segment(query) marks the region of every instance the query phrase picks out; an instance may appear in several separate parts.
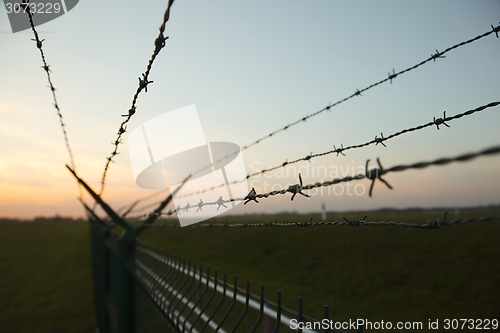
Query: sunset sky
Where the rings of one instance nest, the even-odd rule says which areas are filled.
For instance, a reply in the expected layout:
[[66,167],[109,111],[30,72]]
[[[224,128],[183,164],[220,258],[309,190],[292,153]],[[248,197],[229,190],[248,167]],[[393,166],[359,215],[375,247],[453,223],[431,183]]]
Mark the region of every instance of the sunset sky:
[[[224,1],[176,0],[165,32],[170,38],[154,64],[149,78],[154,81],[138,99],[137,110],[128,127],[131,131],[155,116],[190,105],[196,105],[206,140],[233,142],[242,147],[265,135],[387,77],[388,72],[403,70],[448,47],[488,31],[500,22],[500,1],[314,1]],[[152,53],[167,1],[106,1],[82,0],[72,11],[57,19],[37,27],[50,68],[79,175],[98,191],[106,158],[111,152],[123,114],[127,113],[140,76]],[[251,173],[314,153],[331,150],[333,146],[361,144],[383,134],[387,136],[402,129],[427,123],[445,112],[451,116],[500,99],[500,41],[494,34],[449,52],[444,59],[438,59],[370,90],[325,112],[274,136],[242,152],[247,172]],[[3,8],[0,15],[0,217],[30,218],[43,215],[84,216],[75,180],[65,167],[69,159],[41,60],[30,31],[12,34],[6,12]],[[325,188],[310,199],[298,195],[292,203],[289,195],[260,200],[259,204],[240,205],[228,214],[319,211],[323,201],[329,211],[358,210],[385,207],[459,207],[500,203],[500,154],[453,165],[389,174],[384,177],[393,187],[392,191],[380,183],[376,183],[373,198],[368,198],[369,180],[363,180],[339,187]],[[499,106],[448,123],[452,127],[431,127],[387,141],[385,147],[379,145],[347,151],[345,156],[330,155],[299,163],[263,177],[252,178],[248,185],[259,192],[286,187],[297,182],[299,171],[307,184],[363,171],[366,160],[380,158],[385,167],[435,159],[483,149],[500,144],[500,110]],[[134,181],[127,145],[123,144],[110,170],[103,197],[112,207],[117,208],[156,191],[139,188]],[[86,194],[84,200],[93,203]]]

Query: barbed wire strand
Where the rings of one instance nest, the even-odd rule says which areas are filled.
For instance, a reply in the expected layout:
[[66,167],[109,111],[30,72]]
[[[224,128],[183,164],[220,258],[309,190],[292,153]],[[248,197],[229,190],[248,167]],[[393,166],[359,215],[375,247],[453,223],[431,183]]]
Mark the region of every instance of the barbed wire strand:
[[[347,150],[362,148],[374,144],[376,145],[381,144],[385,146],[384,142],[404,134],[407,133],[417,131],[432,126],[436,126],[439,131],[439,125],[444,125],[450,127],[445,123],[455,119],[459,119],[467,115],[471,115],[489,108],[500,105],[500,101],[496,101],[476,108],[450,117],[446,117],[446,110],[442,118],[434,118],[434,120],[425,124],[399,131],[386,137],[385,138],[381,132],[381,137],[376,136],[373,140],[360,144],[345,147],[337,148],[334,146],[333,150],[328,151],[315,154],[310,154],[300,158],[290,161],[287,160],[273,167],[267,168],[252,174],[248,174],[245,178],[231,182],[231,184],[235,184],[243,182],[252,177],[258,176],[284,167],[293,164],[303,161],[309,161],[314,158],[328,155],[336,153],[337,156]],[[177,198],[180,198],[202,193],[226,186],[226,184],[219,184],[221,185],[182,195]]]
[[[419,162],[408,165],[397,165],[387,169],[383,168],[377,157],[378,168],[370,169],[368,167],[370,160],[367,160],[365,166],[365,173],[353,176],[349,176],[342,178],[335,178],[331,180],[323,182],[318,182],[311,184],[303,185],[301,176],[299,175],[300,184],[290,185],[286,188],[258,194],[253,188],[247,196],[234,198],[225,200],[220,197],[217,201],[209,202],[201,202],[192,206],[188,204],[184,207],[179,207],[175,210],[171,210],[166,213],[158,213],[169,216],[180,211],[187,211],[192,208],[200,208],[205,206],[216,205],[220,206],[226,203],[241,201],[245,201],[245,205],[251,201],[259,203],[257,199],[267,198],[278,195],[283,195],[288,193],[292,194],[292,202],[296,194],[300,194],[309,198],[309,196],[301,191],[306,190],[310,190],[316,188],[335,185],[341,183],[364,179],[368,179],[372,181],[370,186],[369,195],[371,198],[375,181],[379,180],[385,184],[388,188],[393,189],[382,177],[383,175],[394,172],[400,172],[412,169],[423,169],[435,165],[444,165],[456,162],[463,162],[471,160],[480,156],[494,155],[500,153],[500,145],[477,152],[463,154],[455,157],[442,158],[426,162]],[[151,213],[132,217],[129,219],[136,219],[145,217],[155,213]]]
[[[43,64],[42,68],[46,72],[47,78],[52,95],[54,108],[56,109],[59,120],[60,125],[63,133],[65,143],[70,159],[70,163],[73,170],[76,170],[73,152],[70,145],[66,128],[56,95],[56,89],[53,84],[50,72],[51,72],[50,67],[46,60],[44,51],[42,46],[45,39],[40,39],[39,35],[35,27],[31,10],[29,6],[29,2],[23,2],[23,3],[19,5],[26,12],[28,16],[31,28],[35,38],[31,40],[35,41],[37,47],[40,53]],[[79,198],[83,199],[83,194],[81,186],[77,181],[77,185],[79,192]]]
[[[444,125],[449,127],[446,123],[484,110],[490,108],[500,105],[500,101],[496,101],[449,117],[446,117],[446,110],[444,113],[442,118],[434,118],[432,121],[425,124],[399,131],[386,137],[384,137],[382,133],[380,138],[376,137],[372,140],[362,144],[355,145],[338,148],[325,152],[315,154],[311,154],[301,158],[291,161],[287,161],[280,164],[246,176],[245,178],[231,182],[230,184],[235,184],[243,182],[250,178],[293,164],[303,161],[309,161],[314,158],[328,155],[336,153],[337,156],[345,151],[364,147],[375,144],[382,144],[386,141],[407,133],[417,131],[428,127],[435,126],[439,129],[439,125]],[[132,212],[137,213],[145,210],[158,204],[158,201],[144,206],[136,210],[132,210],[136,205],[143,200],[141,198],[135,202],[127,212],[127,214]],[[220,184],[220,185],[193,192],[176,197],[176,199],[204,193],[227,185],[225,184]],[[146,198],[144,200],[150,199],[165,190],[160,191],[160,192],[153,194]]]
[[[241,148],[242,151],[258,144],[264,140],[274,136],[276,134],[286,130],[291,127],[303,122],[326,111],[331,111],[332,108],[353,98],[362,95],[362,93],[388,81],[392,84],[392,80],[401,75],[411,71],[431,61],[441,58],[445,58],[444,54],[464,45],[468,44],[488,36],[491,34],[495,33],[498,39],[498,32],[500,32],[500,25],[496,27],[491,25],[492,30],[489,31],[470,39],[459,43],[447,48],[442,52],[437,51],[428,58],[415,65],[395,73],[394,68],[392,75],[389,71],[388,77],[372,84],[360,90],[358,89],[351,95],[340,100],[332,104],[330,103],[325,107],[311,114],[305,116],[287,125],[264,136]],[[232,153],[208,165],[193,173],[195,175],[236,154]]]
[[118,154],[118,147],[121,142],[123,134],[127,132],[127,125],[131,118],[137,112],[137,101],[140,94],[143,90],[147,93],[147,86],[154,81],[149,81],[149,77],[153,63],[163,47],[166,45],[166,41],[169,37],[164,36],[165,27],[170,17],[170,9],[175,0],[169,0],[168,6],[164,14],[163,21],[159,29],[159,34],[154,43],[155,47],[151,57],[150,58],[147,65],[146,70],[139,79],[139,84],[133,97],[131,106],[127,113],[129,114],[121,115],[126,118],[121,123],[117,133],[117,137],[113,144],[114,145],[114,149],[111,154],[107,157],[107,161],[105,165],[101,181],[101,188],[98,195],[101,196],[104,191],[107,173],[111,162],[113,162],[113,158]]
[[[393,68],[393,74],[389,73],[387,78],[384,79],[370,85],[360,90],[356,90],[353,94],[338,101],[333,104],[330,104],[320,110],[315,112],[287,125],[264,136],[243,147],[241,150],[245,150],[278,133],[288,129],[290,127],[305,121],[308,119],[326,111],[331,111],[332,108],[350,99],[360,95],[364,92],[388,81],[392,84],[392,80],[401,75],[417,68],[429,62],[440,58],[444,58],[444,54],[464,45],[468,44],[488,36],[491,34],[495,33],[497,38],[500,31],[500,25],[495,27],[491,24],[491,30],[468,40],[459,43],[447,48],[442,53],[436,50],[436,54],[431,54],[431,56],[415,65],[396,73]],[[216,163],[222,162],[236,153],[232,153],[208,165],[193,173],[195,175],[211,167]],[[335,149],[340,152],[347,149]],[[291,162],[285,162],[286,164],[291,164]],[[210,190],[217,188],[213,186]],[[127,206],[131,205],[134,203],[126,205]],[[280,168],[279,166],[274,169]],[[223,184],[218,187],[224,186]],[[348,148],[353,149],[354,147]],[[321,155],[315,155],[318,156],[323,156]]]
[[[410,228],[421,229],[438,229],[444,226],[449,226],[468,223],[491,222],[496,222],[500,221],[500,216],[489,216],[485,217],[477,217],[456,219],[448,221],[444,219],[429,220],[422,224],[416,223],[385,221],[372,222],[368,221],[352,219],[348,220],[344,218],[344,221],[323,221],[313,222],[312,218],[308,221],[286,222],[281,223],[276,220],[270,222],[252,223],[253,222],[241,223],[202,223],[185,226],[189,228],[216,227],[231,228],[239,228],[266,227],[270,229],[274,227],[301,227],[302,229],[313,226],[350,226],[355,228],[364,226],[371,227],[381,227],[386,226]],[[158,223],[160,224],[151,225],[148,227],[182,227],[177,223]]]

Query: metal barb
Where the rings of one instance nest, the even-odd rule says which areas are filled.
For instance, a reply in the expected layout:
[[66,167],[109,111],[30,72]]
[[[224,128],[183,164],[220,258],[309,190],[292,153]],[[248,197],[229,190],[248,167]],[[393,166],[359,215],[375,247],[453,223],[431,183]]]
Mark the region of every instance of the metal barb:
[[35,39],[31,39],[31,40],[36,42],[36,45],[38,49],[42,49],[42,44],[45,40],[46,39],[39,40]]
[[499,38],[499,34],[498,34],[500,31],[500,25],[496,27],[495,27],[492,25],[491,24],[492,31],[495,32],[497,38]]
[[376,179],[378,179],[384,183],[388,188],[393,189],[385,180],[380,177],[385,173],[385,172],[382,166],[381,165],[379,158],[377,158],[377,162],[379,166],[379,168],[373,169],[369,171],[368,169],[368,165],[370,161],[370,159],[369,158],[366,162],[365,169],[365,177],[373,181],[372,182],[370,188],[369,194],[370,198],[372,195],[373,187]]
[[127,126],[121,126],[117,134],[120,135],[125,133],[127,129]]
[[386,139],[383,137],[383,133],[381,131],[381,138],[379,138],[376,136],[375,135],[375,139],[374,139],[376,143],[377,146],[379,143],[383,145],[385,147],[387,146],[382,142]]
[[221,206],[222,206],[226,208],[228,207],[223,203],[225,203],[221,195],[218,200],[216,202],[217,206],[218,205],[217,209],[218,211]]
[[300,184],[290,185],[287,190],[287,192],[289,192],[293,193],[292,198],[291,196],[291,200],[292,202],[294,198],[297,193],[302,195],[306,197],[310,197],[310,195],[308,195],[302,192],[303,183],[302,180],[300,172],[299,175],[299,180]]
[[165,48],[166,42],[168,40],[169,36],[164,37],[163,32],[162,33],[160,29],[160,34],[155,41],[155,52],[159,52],[164,46]]
[[[132,107],[128,110],[128,114],[122,115],[120,116],[125,117],[129,117],[129,118],[133,115],[134,115],[136,111],[136,107],[134,107],[136,106]],[[121,125],[120,130],[124,129],[123,128],[123,123],[122,126]]]
[[394,69],[391,71],[393,72],[392,75],[389,71],[388,76],[388,80],[389,78],[391,85],[392,83],[392,79],[396,78],[398,74],[395,73]]
[[444,111],[443,114],[443,118],[437,118],[437,120],[434,116],[433,121],[436,126],[439,131],[439,125],[445,125],[446,127],[450,127],[449,125],[445,123],[446,117],[446,111]]
[[202,211],[203,203],[202,199],[200,199],[200,200],[197,206],[198,206],[198,210],[197,208],[196,212],[201,211]]
[[440,53],[436,48],[436,54],[432,54],[431,56],[434,62],[437,58],[444,58],[446,57],[441,54],[443,53]]
[[341,146],[341,148],[336,148],[335,145],[333,145],[334,149],[334,151],[337,155],[338,157],[339,153],[343,155],[343,156],[347,156],[343,153],[344,148],[342,143]]
[[301,223],[302,230],[303,232],[304,228],[309,226],[312,222],[313,218],[310,218],[309,222],[304,221],[304,222]]
[[445,212],[443,219],[443,220],[438,219],[434,220],[428,220],[426,224],[426,227],[429,229],[438,229],[442,227],[442,222],[444,222],[446,218],[448,212]]
[[252,189],[247,195],[244,199],[245,200],[246,198],[246,200],[244,203],[245,206],[249,201],[255,201],[256,203],[260,203],[256,200],[257,194],[254,188],[252,188]]
[[142,80],[139,76],[138,78],[139,82],[139,90],[140,90],[144,89],[146,93],[147,91],[147,87],[149,84],[155,82],[153,81],[148,81],[148,80],[145,73],[142,73],[142,75],[143,79]]
[[368,217],[367,216],[366,214],[362,220],[358,220],[354,219],[348,220],[344,217],[343,217],[344,219],[349,225],[354,227],[353,231],[354,230],[355,230],[357,226],[361,225],[360,224],[360,221],[366,221],[364,220]]

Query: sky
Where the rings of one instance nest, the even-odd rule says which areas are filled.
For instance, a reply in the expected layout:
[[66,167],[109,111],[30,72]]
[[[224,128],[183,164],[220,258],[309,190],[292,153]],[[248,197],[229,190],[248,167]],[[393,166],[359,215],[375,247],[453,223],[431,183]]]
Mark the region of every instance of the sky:
[[[436,52],[488,31],[500,22],[500,2],[496,1],[306,1],[228,1],[176,0],[165,33],[170,37],[154,64],[149,79],[154,81],[139,98],[136,113],[129,124],[129,132],[156,116],[195,104],[206,140],[231,142],[243,147],[261,137],[387,77],[388,73],[413,66]],[[151,55],[167,1],[104,1],[82,0],[74,9],[57,19],[37,27],[48,63],[79,175],[94,189],[98,191],[106,158],[111,153],[118,129]],[[365,143],[381,133],[387,136],[402,129],[427,123],[445,112],[451,116],[500,99],[500,39],[490,36],[452,51],[443,59],[438,59],[379,86],[241,152],[248,173],[337,147]],[[5,9],[0,9],[0,213],[0,217],[30,218],[43,215],[84,216],[77,184],[65,167],[69,159],[41,60],[30,30],[12,34]],[[362,180],[313,192],[310,199],[299,195],[291,202],[289,194],[238,206],[225,214],[279,213],[287,210],[302,213],[319,211],[323,203],[331,211],[440,206],[458,207],[500,204],[500,155],[462,163],[385,175],[393,190],[378,181],[372,197],[368,196],[369,180]],[[448,123],[452,127],[428,128],[384,142],[387,147],[377,145],[346,151],[346,156],[326,155],[259,177],[251,178],[248,185],[260,192],[284,188],[296,183],[300,172],[305,184],[362,172],[367,159],[380,158],[384,167],[430,160],[479,150],[500,144],[500,106]],[[103,199],[115,209],[155,192],[135,185],[127,144],[128,132],[114,162],[110,167]],[[91,205],[91,199],[86,193],[83,199]]]

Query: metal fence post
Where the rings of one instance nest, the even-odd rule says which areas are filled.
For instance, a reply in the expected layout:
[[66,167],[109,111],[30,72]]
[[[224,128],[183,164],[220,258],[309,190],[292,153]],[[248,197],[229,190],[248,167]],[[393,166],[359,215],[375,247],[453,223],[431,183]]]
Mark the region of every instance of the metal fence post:
[[[136,236],[136,231],[131,225],[126,222],[113,210],[81,179],[76,174],[68,165],[67,167],[70,171],[102,208],[113,222],[125,229],[116,242],[117,254],[117,262],[115,274],[115,281],[109,281],[109,276],[102,276],[106,280],[97,282],[96,287],[97,299],[96,310],[101,317],[101,310],[103,315],[100,319],[105,330],[109,327],[115,326],[110,324],[106,299],[107,295],[107,286],[101,283],[113,283],[116,291],[114,299],[111,299],[116,310],[117,318],[116,327],[117,333],[134,333],[134,320],[135,316],[134,309],[134,289],[135,285],[128,268],[129,262],[132,264],[131,260],[135,252]],[[110,235],[110,225],[101,221],[93,211],[84,204],[89,216],[99,221],[102,226],[107,230],[107,235],[103,234],[102,239],[102,243],[98,242],[100,247],[96,252],[101,255],[101,261],[107,257],[108,250],[106,243]],[[107,268],[98,270],[101,263],[98,259],[98,263],[96,269],[103,274],[106,273]],[[107,259],[102,264],[107,266]]]
[[106,295],[108,291],[109,271],[109,262],[107,248],[105,242],[110,233],[110,227],[103,221],[87,206],[82,202],[88,214],[89,221],[91,252],[92,273],[93,277],[96,323],[96,328],[99,333],[110,333],[108,313],[106,307]]
[[91,254],[94,289],[95,308],[96,316],[96,325],[99,330],[99,333],[109,333],[108,316],[105,304],[105,296],[107,292],[108,270],[107,250],[105,246],[105,240],[110,232],[101,228],[92,221],[90,225]]
[[117,240],[117,264],[116,281],[111,281],[116,283],[118,292],[115,301],[118,317],[118,323],[117,327],[119,333],[134,333],[134,321],[135,316],[134,307],[135,304],[134,299],[134,287],[135,285],[134,280],[130,273],[128,268],[131,263],[133,263],[133,257],[135,250],[136,240],[135,233],[129,229],[123,232],[121,236]]
[[[66,165],[66,167],[102,208],[110,218],[111,223],[104,222],[82,201],[90,219],[98,226],[94,231],[91,224],[92,258],[95,290],[96,313],[99,333],[135,333],[135,282],[133,274],[135,267],[135,251],[138,235],[145,230],[159,217],[161,212],[190,177],[189,175],[178,188],[167,197],[147,219],[137,229],[129,224],[104,202],[101,197],[97,194],[77,175],[73,169]],[[111,261],[108,247],[110,243],[116,254],[116,265],[112,274],[108,274]],[[119,225],[123,230],[122,234],[116,240],[112,237],[111,228],[115,225]],[[109,293],[112,304],[108,304],[107,299]],[[113,283],[113,288],[107,288]],[[109,280],[113,276],[113,281]]]

